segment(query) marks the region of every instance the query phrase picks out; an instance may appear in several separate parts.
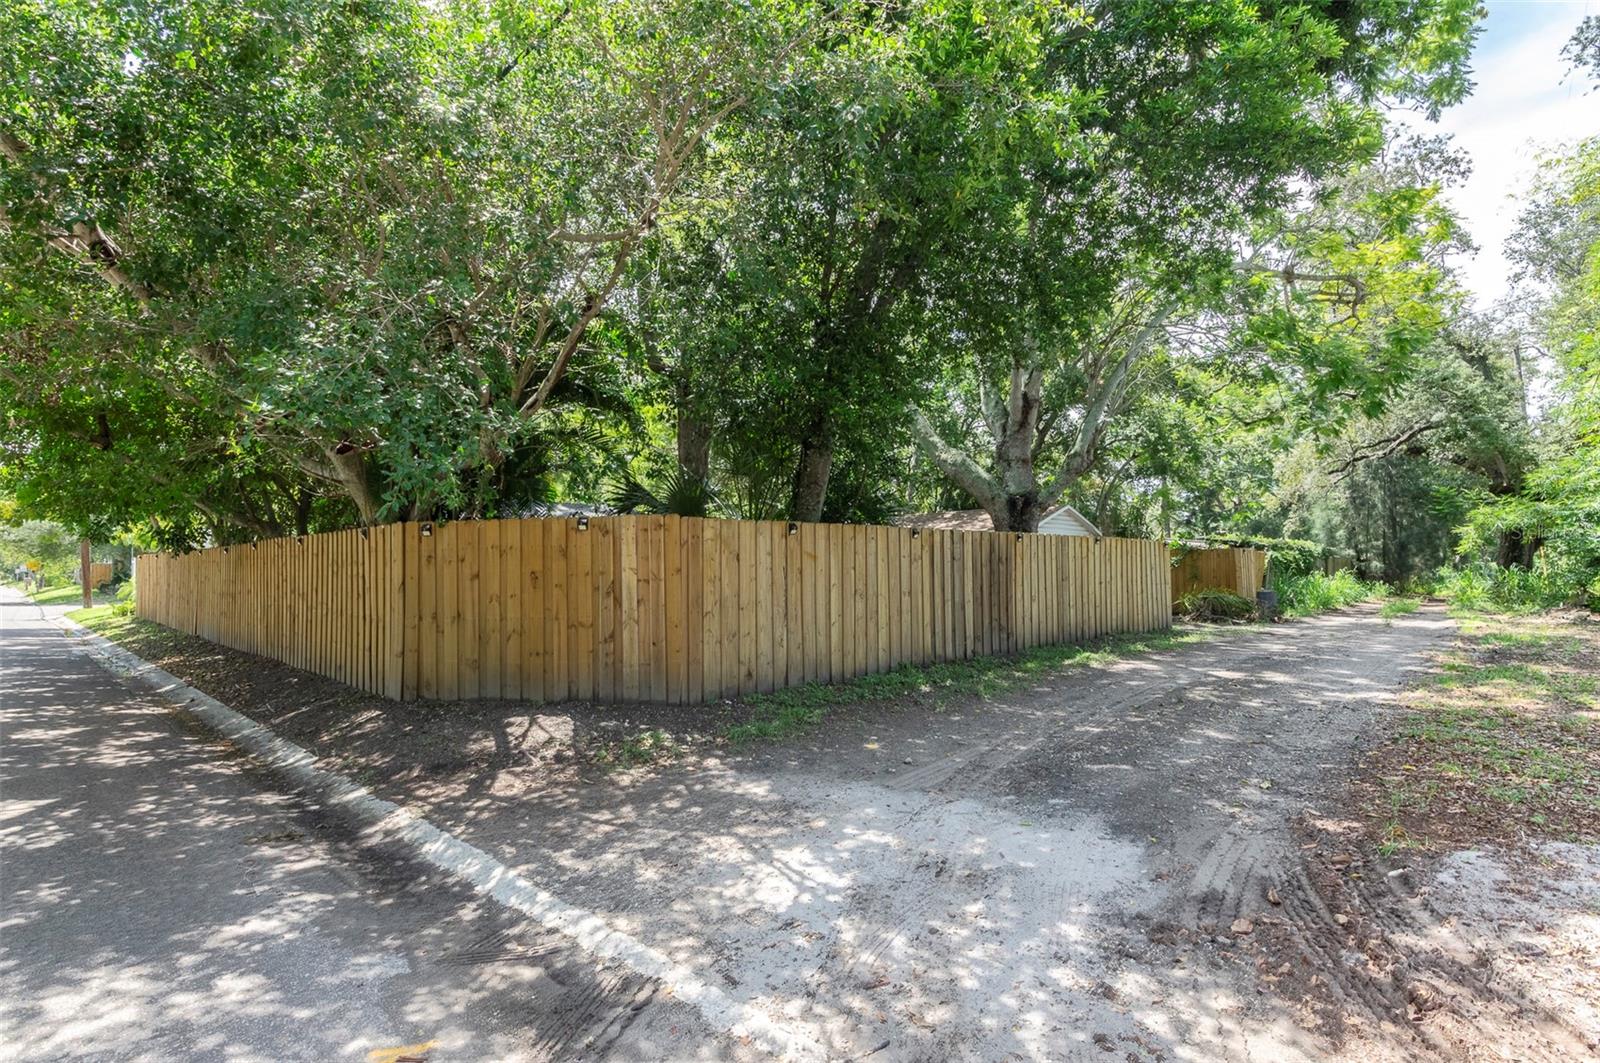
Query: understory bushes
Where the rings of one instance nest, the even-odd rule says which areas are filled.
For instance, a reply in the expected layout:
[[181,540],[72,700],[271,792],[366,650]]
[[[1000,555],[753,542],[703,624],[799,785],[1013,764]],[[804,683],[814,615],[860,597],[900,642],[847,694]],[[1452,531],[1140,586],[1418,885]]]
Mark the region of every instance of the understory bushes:
[[1440,568],[1428,581],[1430,591],[1465,609],[1522,613],[1586,602],[1593,608],[1600,602],[1600,576],[1587,589],[1574,581],[1570,574],[1549,566],[1536,564],[1533,569],[1503,568],[1488,562],[1481,562],[1457,568]]
[[1184,594],[1176,604],[1176,614],[1187,619],[1208,622],[1225,621],[1241,621],[1251,619],[1256,615],[1257,603],[1228,590],[1217,588],[1208,588]]
[[1208,541],[1215,545],[1225,545],[1261,549],[1267,554],[1273,571],[1277,574],[1287,577],[1305,576],[1322,571],[1324,557],[1329,551],[1319,543],[1307,540],[1265,537],[1261,536],[1207,536]]
[[1347,569],[1330,576],[1317,572],[1293,576],[1274,575],[1272,588],[1277,592],[1280,612],[1287,616],[1306,616],[1350,605],[1384,593],[1382,584],[1364,582]]

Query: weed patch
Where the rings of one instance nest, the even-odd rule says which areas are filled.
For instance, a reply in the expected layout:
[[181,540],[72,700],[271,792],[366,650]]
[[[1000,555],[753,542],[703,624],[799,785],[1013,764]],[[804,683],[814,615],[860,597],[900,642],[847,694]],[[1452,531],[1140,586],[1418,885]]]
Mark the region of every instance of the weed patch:
[[1368,810],[1382,849],[1514,841],[1536,836],[1584,842],[1600,838],[1600,728],[1595,727],[1600,649],[1600,625],[1558,616],[1498,615],[1475,612],[1462,627],[1462,638],[1444,656],[1435,675],[1405,695],[1406,713],[1390,741],[1376,754],[1368,780],[1374,791]]
[[1373,597],[1382,592],[1381,585],[1364,583],[1347,569],[1330,576],[1315,572],[1306,575],[1274,579],[1274,588],[1277,592],[1281,613],[1287,617],[1304,617],[1345,607]]
[[1420,607],[1421,603],[1419,599],[1401,598],[1384,601],[1379,610],[1379,617],[1387,621],[1399,616],[1415,613]]
[[1169,649],[1201,641],[1210,635],[1204,630],[1189,630],[1109,638],[1084,645],[1039,647],[1016,656],[980,658],[922,666],[909,666],[832,685],[811,684],[745,698],[746,718],[725,728],[722,736],[733,743],[783,740],[821,724],[831,713],[858,705],[903,700],[934,708],[951,699],[964,696],[989,698],[1068,669],[1112,661],[1136,653]]
[[602,766],[618,768],[637,767],[643,765],[672,759],[683,752],[683,747],[663,730],[653,728],[604,744],[591,754],[593,761]]

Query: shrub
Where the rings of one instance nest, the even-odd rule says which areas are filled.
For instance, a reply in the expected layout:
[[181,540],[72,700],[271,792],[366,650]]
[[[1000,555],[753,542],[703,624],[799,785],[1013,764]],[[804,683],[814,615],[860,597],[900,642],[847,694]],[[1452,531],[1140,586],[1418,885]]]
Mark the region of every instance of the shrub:
[[[1583,597],[1583,589],[1574,587],[1570,574],[1537,564],[1534,569],[1502,568],[1489,562],[1480,562],[1457,568],[1440,568],[1430,579],[1430,590],[1463,609],[1511,612],[1532,612],[1571,603]],[[1596,595],[1598,586],[1588,589],[1588,600],[1592,603],[1600,600]]]
[[1243,537],[1208,537],[1214,544],[1258,548],[1266,553],[1275,574],[1286,578],[1309,575],[1321,571],[1323,558],[1328,552],[1321,544],[1306,540],[1273,538],[1258,536]]
[[1256,603],[1228,590],[1211,588],[1194,591],[1181,597],[1177,604],[1177,612],[1187,619],[1210,622],[1248,620],[1256,614]]
[[1362,601],[1382,592],[1382,585],[1365,583],[1347,569],[1330,576],[1318,572],[1290,577],[1275,575],[1273,585],[1278,595],[1280,611],[1285,615],[1305,616],[1343,607]]

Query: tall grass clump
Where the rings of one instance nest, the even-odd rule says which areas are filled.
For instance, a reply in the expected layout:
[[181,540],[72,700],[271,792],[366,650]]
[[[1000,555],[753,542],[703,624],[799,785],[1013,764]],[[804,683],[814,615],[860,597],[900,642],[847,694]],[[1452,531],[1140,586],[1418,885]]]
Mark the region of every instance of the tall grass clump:
[[[1430,582],[1432,592],[1450,600],[1456,608],[1474,611],[1516,613],[1535,612],[1584,600],[1586,588],[1576,584],[1570,574],[1547,566],[1536,566],[1532,569],[1504,568],[1489,562],[1479,562],[1458,568],[1442,568],[1435,572]],[[1594,588],[1586,595],[1591,604],[1600,599]]]
[[1347,606],[1371,598],[1383,592],[1381,585],[1363,582],[1347,569],[1330,576],[1317,572],[1300,575],[1274,578],[1273,586],[1277,593],[1281,614],[1289,616],[1307,616]]

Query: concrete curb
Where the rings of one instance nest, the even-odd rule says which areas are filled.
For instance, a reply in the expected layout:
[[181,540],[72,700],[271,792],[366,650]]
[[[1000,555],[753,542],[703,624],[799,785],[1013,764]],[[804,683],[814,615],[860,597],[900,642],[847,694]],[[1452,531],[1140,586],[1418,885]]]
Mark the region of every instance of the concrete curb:
[[749,1004],[736,999],[650,946],[607,925],[599,915],[566,902],[526,880],[502,862],[399,805],[383,799],[343,775],[317,766],[315,756],[188,684],[68,618],[48,618],[106,671],[138,682],[191,715],[313,798],[386,842],[400,842],[425,862],[469,884],[472,888],[566,936],[592,955],[622,962],[641,975],[658,979],[675,997],[693,1005],[714,1028],[737,1037],[748,1037],[757,1047],[787,1059],[821,1059],[821,1049],[812,1038],[785,1028]]

